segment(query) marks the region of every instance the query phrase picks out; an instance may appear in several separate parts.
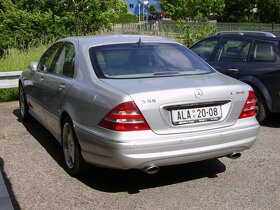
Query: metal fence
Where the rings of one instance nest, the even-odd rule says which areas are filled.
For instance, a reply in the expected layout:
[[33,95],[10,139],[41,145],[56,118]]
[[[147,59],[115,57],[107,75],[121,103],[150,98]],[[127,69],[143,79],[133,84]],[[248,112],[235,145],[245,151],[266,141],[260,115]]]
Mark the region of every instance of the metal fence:
[[19,77],[22,71],[18,71],[14,72],[0,72],[0,89],[13,88],[18,87],[18,83]]
[[262,31],[271,32],[277,35],[280,35],[280,24],[270,23],[265,24],[263,23],[218,23],[216,24],[219,31],[230,30],[239,30]]
[[192,22],[166,20],[156,21],[145,22],[130,24],[117,24],[113,26],[112,30],[99,31],[101,35],[109,34],[133,34],[152,35],[164,37],[176,40],[185,45],[189,47],[201,39],[220,31],[242,30],[257,31],[262,31],[271,32],[276,35],[280,35],[280,24],[276,24],[272,23],[270,24],[256,23],[234,23],[200,22]]
[[254,31],[254,30],[271,32],[277,35],[280,35],[280,24],[270,23],[265,24],[263,23],[220,23],[214,22],[210,23],[202,22],[180,22],[178,25],[178,22],[167,20],[160,21],[155,21],[138,23],[130,24],[117,24],[113,26],[112,30],[105,30],[100,33],[129,34],[143,34],[158,35],[177,38],[176,36],[183,33],[186,28],[188,28],[194,31],[197,28],[208,26],[213,27],[215,31],[238,30],[250,30]]

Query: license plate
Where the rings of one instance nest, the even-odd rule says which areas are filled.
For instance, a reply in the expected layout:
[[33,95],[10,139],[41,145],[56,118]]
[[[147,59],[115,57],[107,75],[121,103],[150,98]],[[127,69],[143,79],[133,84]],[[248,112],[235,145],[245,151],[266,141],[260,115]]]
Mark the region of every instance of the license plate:
[[222,115],[221,106],[213,106],[209,107],[203,107],[199,108],[185,109],[173,110],[171,111],[172,119],[172,123],[175,125],[189,124],[196,123],[213,121],[217,121],[222,118]]

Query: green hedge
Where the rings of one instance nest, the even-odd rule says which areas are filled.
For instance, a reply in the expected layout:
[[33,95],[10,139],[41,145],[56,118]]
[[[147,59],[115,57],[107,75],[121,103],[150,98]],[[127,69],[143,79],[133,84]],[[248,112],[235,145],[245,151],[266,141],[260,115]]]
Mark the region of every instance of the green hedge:
[[116,22],[118,24],[122,24],[133,23],[137,23],[138,21],[138,17],[133,14],[125,13],[127,14],[121,14]]

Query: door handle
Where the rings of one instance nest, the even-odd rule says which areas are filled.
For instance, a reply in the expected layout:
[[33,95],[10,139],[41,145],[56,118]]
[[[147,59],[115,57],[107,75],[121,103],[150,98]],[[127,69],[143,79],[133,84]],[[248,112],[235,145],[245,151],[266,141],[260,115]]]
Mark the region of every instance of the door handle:
[[44,77],[41,77],[40,79],[40,83],[42,83],[44,81]]
[[240,70],[235,68],[231,68],[229,69],[228,70],[228,71],[233,72],[238,72]]
[[66,85],[64,84],[60,84],[58,88],[59,91],[60,89],[60,91],[64,89],[65,89]]

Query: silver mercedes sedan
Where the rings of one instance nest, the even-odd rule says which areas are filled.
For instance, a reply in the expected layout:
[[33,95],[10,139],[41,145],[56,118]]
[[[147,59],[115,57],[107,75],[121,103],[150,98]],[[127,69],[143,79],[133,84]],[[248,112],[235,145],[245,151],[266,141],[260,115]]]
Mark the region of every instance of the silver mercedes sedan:
[[106,36],[72,37],[59,40],[44,53],[39,62],[32,62],[29,66],[29,70],[23,72],[19,79],[20,101],[20,109],[23,120],[28,120],[31,116],[35,118],[49,130],[62,145],[65,162],[65,168],[70,175],[77,176],[81,174],[87,164],[91,164],[104,167],[123,169],[140,169],[150,174],[158,172],[160,166],[179,164],[226,156],[234,158],[240,157],[240,152],[250,148],[256,140],[259,132],[259,125],[255,117],[256,99],[254,92],[250,86],[216,71],[188,49],[177,42],[159,37],[136,35],[114,35]]

